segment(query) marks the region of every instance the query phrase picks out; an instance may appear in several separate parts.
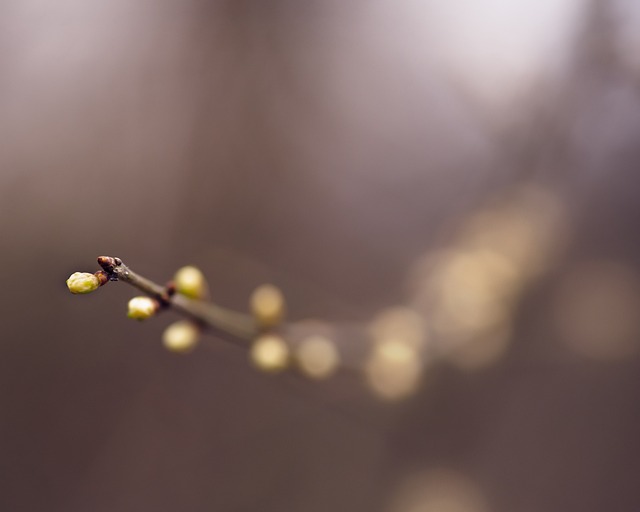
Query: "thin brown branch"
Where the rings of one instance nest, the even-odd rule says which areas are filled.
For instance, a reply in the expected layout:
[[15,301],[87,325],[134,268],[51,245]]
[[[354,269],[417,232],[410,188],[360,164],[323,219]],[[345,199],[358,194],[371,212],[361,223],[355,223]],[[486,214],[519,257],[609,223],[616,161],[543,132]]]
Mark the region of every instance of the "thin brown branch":
[[164,307],[171,308],[193,320],[203,328],[220,338],[233,343],[248,347],[247,343],[255,338],[258,332],[254,319],[249,315],[225,309],[210,302],[191,299],[179,294],[171,294],[166,287],[158,284],[134,272],[118,258],[105,256],[98,257],[98,262],[111,281],[120,281],[128,283],[159,302]]

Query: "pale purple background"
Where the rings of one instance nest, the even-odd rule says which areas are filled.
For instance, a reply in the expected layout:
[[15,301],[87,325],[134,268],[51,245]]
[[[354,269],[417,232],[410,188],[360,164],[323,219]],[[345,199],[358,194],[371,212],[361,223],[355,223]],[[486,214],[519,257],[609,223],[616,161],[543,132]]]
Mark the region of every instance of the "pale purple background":
[[617,363],[590,362],[564,350],[549,328],[545,314],[552,275],[530,289],[519,308],[516,341],[507,359],[489,370],[469,375],[442,367],[416,396],[401,406],[377,406],[358,382],[345,378],[318,386],[268,379],[249,368],[242,351],[221,344],[184,358],[163,351],[158,338],[172,315],[141,325],[126,320],[123,309],[133,291],[117,284],[85,298],[68,295],[63,281],[74,270],[94,270],[98,254],[119,256],[152,279],[165,280],[182,264],[198,264],[209,277],[215,299],[241,309],[255,284],[276,280],[288,295],[292,318],[365,319],[402,298],[410,263],[442,240],[450,220],[471,210],[496,192],[533,177],[547,183],[562,197],[573,223],[568,251],[557,271],[584,257],[611,257],[637,269],[639,252],[640,74],[640,13],[633,1],[491,2],[472,8],[462,2],[216,1],[66,1],[2,0],[0,4],[0,203],[2,322],[0,341],[0,511],[387,511],[400,482],[413,472],[443,466],[455,468],[478,482],[496,512],[636,511],[640,509],[640,361],[636,358]]

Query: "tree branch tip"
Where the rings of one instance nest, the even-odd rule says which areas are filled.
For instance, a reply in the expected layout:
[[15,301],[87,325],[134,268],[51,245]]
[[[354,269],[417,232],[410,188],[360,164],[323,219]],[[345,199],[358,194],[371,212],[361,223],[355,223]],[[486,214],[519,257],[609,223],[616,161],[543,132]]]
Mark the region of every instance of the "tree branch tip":
[[123,264],[121,259],[116,257],[104,256],[99,256],[97,259],[98,264],[102,267],[102,269],[110,275],[112,275],[116,268]]

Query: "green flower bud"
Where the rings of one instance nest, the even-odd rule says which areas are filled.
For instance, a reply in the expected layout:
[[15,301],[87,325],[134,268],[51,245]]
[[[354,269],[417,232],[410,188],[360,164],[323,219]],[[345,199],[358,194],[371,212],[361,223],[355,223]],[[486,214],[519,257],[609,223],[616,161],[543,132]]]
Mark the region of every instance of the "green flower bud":
[[99,278],[94,274],[83,272],[75,272],[65,281],[70,292],[74,294],[84,294],[92,292],[99,288],[101,283]]
[[179,321],[172,324],[164,331],[162,339],[165,348],[173,352],[184,353],[190,352],[198,343],[200,333],[198,327],[191,322],[187,321]]
[[251,348],[250,354],[250,358],[254,365],[261,370],[270,373],[276,373],[285,369],[289,363],[290,353],[287,343],[279,336],[270,334],[258,337]]
[[138,320],[144,320],[153,316],[159,308],[159,305],[157,301],[149,297],[142,296],[131,298],[128,304],[128,310],[127,317]]
[[187,297],[194,299],[203,299],[207,294],[207,285],[206,280],[202,272],[197,268],[193,266],[186,266],[179,269],[174,276],[174,280],[177,292]]
[[257,288],[250,297],[250,307],[258,325],[263,328],[268,328],[277,326],[283,319],[285,315],[285,300],[280,290],[275,286],[268,283]]

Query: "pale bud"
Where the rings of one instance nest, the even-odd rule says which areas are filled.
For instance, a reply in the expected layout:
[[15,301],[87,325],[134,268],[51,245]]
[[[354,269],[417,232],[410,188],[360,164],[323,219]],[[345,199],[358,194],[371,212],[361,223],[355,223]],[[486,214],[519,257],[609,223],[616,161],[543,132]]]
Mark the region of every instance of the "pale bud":
[[173,352],[184,353],[190,352],[197,345],[200,334],[198,327],[190,321],[178,321],[167,327],[163,334],[162,339],[165,348]]
[[265,335],[258,337],[251,348],[250,355],[251,360],[256,367],[266,372],[275,373],[281,371],[286,368],[289,360],[289,349],[286,343],[280,336],[272,335]]
[[324,336],[314,335],[303,340],[297,348],[296,353],[297,361],[302,371],[310,377],[320,379],[326,378],[335,372],[340,362],[340,357],[336,348],[333,342]]
[[186,266],[179,269],[174,276],[174,280],[177,292],[187,297],[194,299],[203,299],[207,294],[207,285],[206,280],[202,272],[197,268],[193,266]]
[[127,317],[138,320],[144,320],[153,316],[159,308],[159,305],[157,301],[149,297],[142,296],[131,298],[128,304],[128,310]]
[[260,327],[267,328],[276,326],[283,320],[285,313],[285,303],[284,298],[280,290],[274,285],[266,284],[257,288],[250,297],[250,306],[257,323]]
[[99,278],[94,274],[83,272],[75,272],[65,281],[70,292],[74,294],[86,294],[94,291],[99,288],[101,283]]

